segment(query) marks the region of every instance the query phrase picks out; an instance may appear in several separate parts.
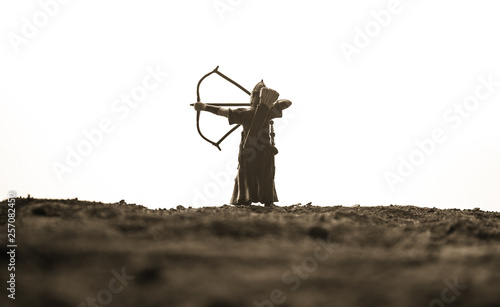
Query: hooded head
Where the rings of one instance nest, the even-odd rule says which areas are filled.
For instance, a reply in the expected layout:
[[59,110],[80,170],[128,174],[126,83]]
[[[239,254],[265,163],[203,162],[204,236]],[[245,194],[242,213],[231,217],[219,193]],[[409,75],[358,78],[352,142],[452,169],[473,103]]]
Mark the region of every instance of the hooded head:
[[251,105],[251,107],[256,107],[260,102],[260,92],[262,88],[266,87],[262,79],[259,83],[257,83],[252,91],[250,99]]

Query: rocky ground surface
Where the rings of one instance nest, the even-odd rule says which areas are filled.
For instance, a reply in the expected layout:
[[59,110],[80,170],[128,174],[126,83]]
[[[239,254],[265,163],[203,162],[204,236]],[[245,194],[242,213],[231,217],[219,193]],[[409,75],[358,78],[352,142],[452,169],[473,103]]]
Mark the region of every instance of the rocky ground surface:
[[[262,306],[500,306],[500,213],[470,210],[423,208],[411,206],[356,207],[297,205],[276,208],[223,206],[194,209],[180,207],[176,209],[154,210],[123,202],[111,204],[73,200],[55,200],[16,198],[16,301],[6,299],[8,292],[4,291],[1,306],[201,306],[205,307]],[[0,212],[0,251],[4,256],[7,252],[7,201],[2,201]],[[3,279],[7,277],[8,258],[2,256],[0,265]]]

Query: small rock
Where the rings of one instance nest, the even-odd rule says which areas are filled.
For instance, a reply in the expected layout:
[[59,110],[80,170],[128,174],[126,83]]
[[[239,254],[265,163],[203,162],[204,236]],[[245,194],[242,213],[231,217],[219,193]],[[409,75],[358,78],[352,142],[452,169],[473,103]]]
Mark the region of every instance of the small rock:
[[329,234],[327,230],[320,226],[313,226],[315,227],[311,227],[308,232],[308,236],[314,239],[318,239],[317,238],[324,240],[327,240]]
[[356,205],[352,205],[352,207],[360,207],[360,204],[354,204]]
[[177,210],[185,210],[185,207],[181,205],[179,205],[175,208],[177,208]]
[[44,207],[37,207],[32,210],[32,212],[33,214],[39,216],[46,216],[47,214],[47,213]]
[[151,268],[146,268],[137,273],[135,277],[136,277],[136,282],[143,285],[150,284],[157,282],[161,277],[161,271],[159,267],[149,267]]

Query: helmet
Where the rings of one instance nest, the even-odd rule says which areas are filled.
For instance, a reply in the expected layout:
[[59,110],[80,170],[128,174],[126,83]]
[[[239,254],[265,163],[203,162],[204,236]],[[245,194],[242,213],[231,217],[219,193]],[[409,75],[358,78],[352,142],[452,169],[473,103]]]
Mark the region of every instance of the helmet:
[[[252,91],[252,96],[256,96],[259,97],[261,89],[265,87],[266,87],[262,79],[259,83],[257,83]],[[261,100],[257,99],[252,99],[251,101],[252,105],[256,106],[259,102]]]
[[266,87],[266,86],[263,81],[262,79],[260,82],[256,84],[252,92],[255,92],[260,93],[261,88]]

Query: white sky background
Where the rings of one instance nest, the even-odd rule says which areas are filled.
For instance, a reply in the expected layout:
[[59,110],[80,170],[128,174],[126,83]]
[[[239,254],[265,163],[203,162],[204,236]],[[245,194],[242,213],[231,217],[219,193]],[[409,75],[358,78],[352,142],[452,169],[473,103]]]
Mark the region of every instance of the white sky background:
[[[16,52],[8,37],[9,33],[22,34],[23,16],[30,20],[41,8],[37,1],[3,1],[0,5],[0,194],[6,199],[8,190],[41,198],[75,198],[107,202],[125,201],[155,208],[227,204],[231,196],[241,129],[222,142],[222,153],[200,138],[196,130],[195,112],[189,104],[195,102],[197,80],[219,65],[221,71],[250,90],[260,79],[293,103],[285,119],[277,120],[276,186],[281,205],[312,202],[316,205],[412,205],[443,208],[475,208],[498,211],[500,172],[500,87],[465,118],[457,129],[443,119],[444,112],[474,93],[481,76],[500,81],[500,3],[494,0],[462,1],[400,0],[401,13],[392,15],[390,22],[348,61],[340,48],[342,41],[353,45],[357,27],[362,29],[375,18],[369,12],[386,9],[390,1],[308,1],[220,0],[234,6],[220,18],[211,0],[195,1],[68,1]],[[385,171],[398,174],[399,156],[407,158],[417,147],[414,140],[428,138],[436,127],[442,129],[447,137],[413,172],[391,190],[384,176]],[[55,161],[64,164],[69,148],[75,149],[85,138],[82,131],[96,129],[103,118],[108,118],[114,127],[71,172],[63,173],[61,182],[52,168]],[[112,109],[112,102],[142,83],[149,67],[168,72],[169,76],[124,118]],[[248,102],[248,96],[215,74],[203,83],[201,93],[204,102]],[[217,140],[230,128],[226,119],[204,112],[201,117],[201,129],[210,139]]]

